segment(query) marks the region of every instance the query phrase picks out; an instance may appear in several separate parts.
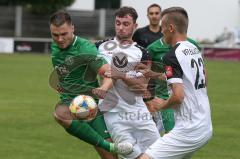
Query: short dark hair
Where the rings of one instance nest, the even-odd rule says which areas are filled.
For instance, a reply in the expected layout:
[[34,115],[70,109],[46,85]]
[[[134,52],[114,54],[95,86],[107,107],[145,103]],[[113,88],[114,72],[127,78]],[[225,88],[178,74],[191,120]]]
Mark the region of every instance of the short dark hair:
[[69,14],[65,11],[61,10],[62,11],[58,11],[52,14],[49,21],[50,26],[52,24],[56,26],[60,26],[64,24],[65,23],[69,24],[70,25],[72,24],[72,20]]
[[167,15],[167,23],[171,23],[170,22],[174,23],[175,26],[177,31],[180,33],[187,33],[188,25],[188,16],[187,12],[184,8],[180,7],[171,7],[166,9],[161,13],[162,17],[165,15]]
[[115,13],[115,17],[123,17],[127,15],[131,16],[133,19],[133,20],[135,24],[138,17],[138,15],[135,9],[131,7],[127,6],[126,6],[119,8]]
[[160,11],[162,10],[160,5],[159,5],[155,3],[153,4],[152,4],[147,8],[147,12],[149,12],[149,9],[153,7],[157,7],[161,10]]

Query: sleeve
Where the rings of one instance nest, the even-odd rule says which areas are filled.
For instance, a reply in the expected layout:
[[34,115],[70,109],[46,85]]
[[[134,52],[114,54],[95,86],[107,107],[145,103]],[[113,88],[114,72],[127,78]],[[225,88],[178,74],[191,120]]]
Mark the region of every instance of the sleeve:
[[100,55],[96,47],[93,43],[89,42],[85,42],[85,44],[83,46],[83,51],[87,57],[88,64],[89,68],[95,72],[98,72],[98,69],[102,67],[103,65],[107,63],[107,61],[102,57]]
[[171,83],[182,83],[183,70],[182,69],[176,56],[176,53],[175,53],[177,46],[175,46],[175,47],[171,49],[169,53],[166,54],[163,58],[165,74],[166,74],[168,82]]
[[149,52],[145,49],[141,47],[140,50],[141,48],[142,54],[141,63],[143,63],[143,64],[151,66],[151,58]]

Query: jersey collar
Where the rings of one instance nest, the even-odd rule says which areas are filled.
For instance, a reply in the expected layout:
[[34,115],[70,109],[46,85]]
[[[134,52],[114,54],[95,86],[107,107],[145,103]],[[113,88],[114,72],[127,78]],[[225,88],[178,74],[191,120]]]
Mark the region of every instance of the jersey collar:
[[75,34],[73,40],[73,41],[71,45],[74,46],[77,40],[77,36]]
[[[120,43],[117,39],[117,37],[114,37],[114,41],[119,45],[120,45]],[[135,45],[137,43],[133,41],[132,42],[131,44],[126,44],[122,46],[124,46],[127,45],[125,46],[130,45]],[[121,43],[121,45],[122,45],[122,44]]]

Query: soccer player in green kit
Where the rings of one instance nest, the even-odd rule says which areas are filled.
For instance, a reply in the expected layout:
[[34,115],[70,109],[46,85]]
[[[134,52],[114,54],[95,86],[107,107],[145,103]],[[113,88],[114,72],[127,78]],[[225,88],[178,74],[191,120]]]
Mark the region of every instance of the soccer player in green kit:
[[[164,42],[164,37],[163,37],[150,44],[147,48],[147,49],[152,59],[152,66],[151,70],[155,72],[163,73],[164,71],[162,60],[162,57],[167,53],[168,53],[171,48],[169,45]],[[148,104],[146,105],[151,105],[152,102],[153,104],[155,99],[156,101],[158,97],[159,98],[166,100],[169,96],[166,80],[164,80],[164,77],[160,79],[157,79],[153,82],[155,82],[154,94],[157,98],[150,100],[146,102]],[[163,111],[161,111],[162,116],[162,120],[164,127],[165,133],[169,132],[173,128],[175,123],[174,120],[174,116],[173,109],[166,109]],[[188,41],[192,43],[200,49],[197,43],[193,40],[189,38],[188,37]],[[156,75],[155,77],[159,77],[158,78],[160,77]]]
[[69,109],[69,104],[73,98],[80,94],[93,95],[92,92],[98,97],[104,97],[101,93],[107,91],[111,86],[111,79],[104,77],[102,84],[99,88],[97,77],[96,79],[97,73],[103,76],[105,72],[110,68],[106,61],[102,58],[98,56],[98,52],[94,44],[90,43],[89,41],[74,35],[74,27],[70,15],[64,11],[60,11],[53,14],[50,18],[50,29],[53,42],[51,46],[51,53],[53,66],[57,71],[58,81],[59,79],[58,89],[60,96],[60,102],[57,103],[54,114],[55,119],[69,134],[78,138],[94,146],[102,158],[111,159],[116,157],[111,153],[127,154],[132,151],[132,144],[128,143],[112,143],[106,140],[110,140],[110,135],[106,133],[107,129],[102,115],[98,115],[96,118],[89,122],[85,121],[75,120],[71,115]]

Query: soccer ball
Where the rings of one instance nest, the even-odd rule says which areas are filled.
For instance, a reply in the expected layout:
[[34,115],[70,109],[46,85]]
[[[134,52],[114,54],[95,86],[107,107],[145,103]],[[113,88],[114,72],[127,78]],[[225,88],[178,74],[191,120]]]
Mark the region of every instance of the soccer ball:
[[73,118],[74,119],[90,121],[96,117],[98,111],[97,104],[94,99],[90,96],[86,95],[80,95],[76,97],[72,100],[72,101],[69,107],[71,114]]

